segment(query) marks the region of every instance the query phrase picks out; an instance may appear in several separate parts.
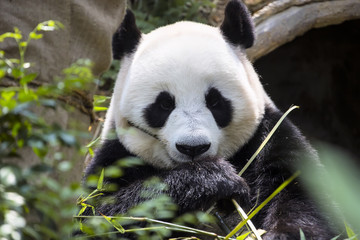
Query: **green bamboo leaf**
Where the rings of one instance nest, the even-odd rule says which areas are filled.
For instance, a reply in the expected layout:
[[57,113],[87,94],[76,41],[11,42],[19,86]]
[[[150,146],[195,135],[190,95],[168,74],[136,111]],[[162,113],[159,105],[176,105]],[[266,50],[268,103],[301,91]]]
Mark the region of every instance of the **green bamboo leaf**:
[[354,240],[358,240],[357,236],[348,224],[345,222],[345,224],[344,222],[348,238]]
[[20,79],[20,84],[23,85],[28,83],[32,81],[37,77],[37,73],[31,73],[26,75]]
[[243,240],[247,238],[247,236],[252,232],[248,232],[246,233],[241,235],[236,238],[236,240]]
[[6,102],[12,99],[15,95],[15,91],[5,91],[1,93],[1,98],[3,98]]
[[[249,218],[247,221],[247,223],[254,235],[255,235],[256,239],[261,240],[261,235],[258,231],[255,226]],[[247,214],[245,212],[240,206],[233,198],[232,201],[236,209],[243,220],[248,218]]]
[[94,206],[85,203],[85,199],[80,199],[82,200],[78,200],[77,204],[79,204],[83,207],[82,208],[79,212],[77,216],[80,216],[87,208],[91,208],[94,216],[95,214],[95,210]]
[[28,90],[22,89],[18,94],[18,99],[20,103],[21,101],[21,103],[33,101],[38,99],[38,96],[37,95],[33,90],[29,89]]
[[31,32],[29,35],[29,39],[41,39],[43,36],[43,34],[39,34],[34,32]]
[[81,232],[85,232],[84,231],[83,225],[81,219],[79,222],[79,227],[81,231]]
[[4,76],[5,78],[6,72],[6,70],[4,69],[0,69],[0,78],[1,80]]
[[117,229],[120,233],[125,233],[125,229],[119,224],[120,223],[116,221],[116,219],[110,217],[104,216],[106,215],[101,214],[109,223],[113,225],[113,227]]
[[23,48],[27,47],[28,43],[29,42],[23,41],[22,40],[19,44],[19,46]]
[[93,215],[95,215],[95,207],[90,205],[90,206],[92,210]]
[[88,151],[91,157],[94,157],[94,152],[92,148],[88,148]]
[[97,186],[97,190],[101,190],[103,187],[104,173],[104,169],[102,169],[98,182]]
[[100,95],[94,95],[93,97],[94,101],[94,105],[100,104],[105,102],[110,99],[111,99],[111,97]]
[[300,240],[306,240],[306,238],[304,233],[301,228],[300,230],[299,228],[300,234]]
[[77,216],[80,216],[87,208],[88,207],[87,204],[82,204],[84,203],[80,204],[83,206],[79,212]]
[[22,139],[20,139],[16,142],[18,147],[21,148],[24,146],[24,140]]
[[6,32],[6,33],[0,35],[0,42],[3,42],[5,38],[21,39],[22,37],[23,36],[19,33]]
[[11,68],[11,72],[12,78],[13,76],[16,80],[17,79],[22,77],[24,73],[19,69],[17,68],[13,68],[12,70]]
[[108,110],[108,107],[94,107],[93,109],[95,112],[106,111]]
[[292,107],[288,109],[278,121],[265,139],[256,151],[252,156],[247,163],[242,169],[239,173],[238,175],[241,176],[246,170],[256,157],[261,151],[267,143],[278,128],[282,122],[291,111],[297,108],[300,108],[297,106],[292,106]]
[[300,171],[296,171],[293,175],[281,184],[269,197],[265,199],[265,201],[260,204],[257,208],[249,214],[248,218],[247,218],[239,223],[225,238],[225,240],[229,239],[231,237],[237,233],[247,222],[247,221],[253,217],[267,204],[278,194],[288,185],[296,178],[300,175]]
[[97,137],[96,139],[92,141],[87,145],[86,144],[86,148],[90,148],[94,146],[96,143],[97,145],[97,143],[101,138],[102,137]]
[[51,20],[48,21],[48,26],[55,27],[55,21]]
[[11,133],[13,137],[16,137],[18,134],[19,130],[21,127],[21,126],[20,122],[15,122],[17,123],[13,123],[15,124],[13,125]]

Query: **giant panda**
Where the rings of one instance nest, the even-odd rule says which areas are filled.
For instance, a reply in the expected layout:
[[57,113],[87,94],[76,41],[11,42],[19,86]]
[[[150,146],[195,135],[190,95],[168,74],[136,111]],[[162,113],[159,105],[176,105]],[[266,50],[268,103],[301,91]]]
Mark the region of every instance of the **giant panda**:
[[[114,165],[117,160],[129,157],[138,157],[145,163],[140,166],[126,168],[121,178],[107,179],[106,183],[117,184],[117,191],[107,193],[115,201],[111,203],[99,201],[95,208],[104,215],[122,214],[143,201],[140,194],[145,180],[156,176],[169,186],[165,191],[179,207],[178,214],[199,210],[205,210],[220,201],[233,198],[237,199],[241,205],[250,208],[263,201],[279,186],[294,173],[301,161],[309,161],[316,167],[321,167],[316,152],[295,126],[289,120],[285,120],[268,143],[241,177],[237,174],[248,161],[282,115],[280,111],[266,93],[252,65],[246,58],[245,49],[251,47],[254,41],[254,29],[251,17],[245,5],[239,0],[231,0],[226,7],[224,21],[219,28],[197,23],[184,21],[162,27],[144,35],[137,28],[134,15],[128,10],[123,22],[114,37],[113,42],[114,57],[121,60],[121,65],[104,125],[101,145],[85,171],[85,178],[93,174],[98,174],[102,168]],[[328,218],[323,217],[314,202],[308,195],[301,182],[297,180],[292,183],[273,199],[253,220],[257,228],[267,230],[262,239],[300,239],[300,228],[304,233],[307,239],[329,239],[334,237]],[[154,190],[154,196],[161,193]]]

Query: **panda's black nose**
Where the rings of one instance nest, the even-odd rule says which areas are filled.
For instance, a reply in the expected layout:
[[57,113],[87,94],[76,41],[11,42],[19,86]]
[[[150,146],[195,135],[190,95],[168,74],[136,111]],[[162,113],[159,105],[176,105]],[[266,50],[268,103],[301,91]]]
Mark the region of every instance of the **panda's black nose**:
[[178,150],[180,152],[191,157],[194,157],[200,155],[205,152],[209,149],[211,144],[209,143],[210,144],[193,145],[195,146],[190,145],[180,144],[176,144],[176,147]]

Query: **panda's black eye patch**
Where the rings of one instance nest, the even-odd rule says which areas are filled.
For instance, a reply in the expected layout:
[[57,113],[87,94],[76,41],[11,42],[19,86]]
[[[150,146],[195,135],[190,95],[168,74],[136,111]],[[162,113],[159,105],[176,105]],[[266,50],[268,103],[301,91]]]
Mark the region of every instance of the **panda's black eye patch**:
[[218,89],[214,88],[210,88],[206,95],[205,96],[206,105],[207,107],[211,112],[217,124],[220,128],[226,127],[230,123],[232,119],[233,109],[230,100],[226,99],[220,92]]
[[144,110],[144,117],[147,123],[150,127],[157,128],[163,127],[167,120],[170,114],[175,108],[175,101],[174,97],[168,92],[164,91],[159,93],[155,100],[155,102],[147,106]]

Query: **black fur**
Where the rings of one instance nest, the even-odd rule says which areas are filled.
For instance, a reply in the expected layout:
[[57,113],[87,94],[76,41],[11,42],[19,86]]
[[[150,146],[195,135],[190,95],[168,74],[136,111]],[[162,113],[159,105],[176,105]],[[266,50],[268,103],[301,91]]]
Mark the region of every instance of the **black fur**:
[[141,33],[139,29],[137,28],[134,14],[129,10],[127,10],[125,17],[122,23],[118,29],[113,35],[112,44],[113,58],[119,60],[123,58],[126,54],[131,54],[136,48],[140,41],[141,37]]
[[239,45],[245,48],[250,48],[253,44],[255,39],[253,22],[252,22],[250,13],[244,3],[240,0],[231,0],[226,7],[224,20],[220,28],[225,38],[231,43],[235,45]]
[[220,128],[224,128],[225,127],[231,122],[233,113],[233,109],[230,101],[222,96],[222,94],[215,88],[211,88],[208,92],[205,97],[207,107],[211,112],[217,124]]
[[[142,183],[153,175],[161,178],[168,186],[166,193],[172,197],[179,206],[179,213],[195,210],[205,210],[213,204],[223,199],[237,198],[244,207],[253,206],[256,201],[261,202],[267,197],[286,179],[292,175],[302,161],[311,161],[314,167],[319,167],[316,153],[293,124],[289,121],[285,120],[275,134],[245,173],[242,178],[236,174],[246,163],[282,115],[281,111],[271,108],[267,108],[264,117],[252,139],[231,158],[227,160],[211,159],[183,164],[171,170],[162,170],[146,165],[130,168],[126,168],[122,177],[117,179],[108,179],[107,183],[116,183],[119,189],[114,192],[109,192],[105,195],[115,197],[115,203],[109,204],[100,201],[96,207],[97,210],[106,215],[113,215],[126,212],[129,208],[144,201],[139,193],[144,189]],[[297,180],[288,186],[259,213],[254,220],[257,227],[269,231],[262,239],[299,239],[299,228],[301,228],[308,239],[329,239],[335,236],[329,226],[330,220],[321,216],[313,201],[309,197],[302,186],[301,181]],[[86,170],[86,176],[122,158],[133,155],[128,152],[116,138],[103,144]],[[163,192],[153,191],[154,197]],[[248,205],[250,197],[252,203]]]
[[165,91],[161,92],[160,92],[156,99],[154,103],[150,104],[144,111],[144,117],[148,125],[153,128],[159,128],[163,126],[171,113],[175,107],[175,98],[169,93]]
[[[317,154],[300,132],[289,120],[285,119],[276,132],[252,164],[243,175],[244,179],[250,185],[252,202],[262,202],[279,186],[307,161],[311,165],[316,168],[321,168]],[[263,238],[264,240],[277,239],[300,239],[299,230],[301,228],[305,234],[306,239],[317,239],[321,240],[330,239],[335,236],[333,230],[332,221],[321,215],[319,210],[316,205],[306,191],[300,178],[289,185],[268,204],[256,217],[254,221],[257,227],[269,231]],[[267,108],[264,118],[252,139],[229,160],[236,168],[239,172],[265,138],[282,115],[281,111],[271,108]]]

